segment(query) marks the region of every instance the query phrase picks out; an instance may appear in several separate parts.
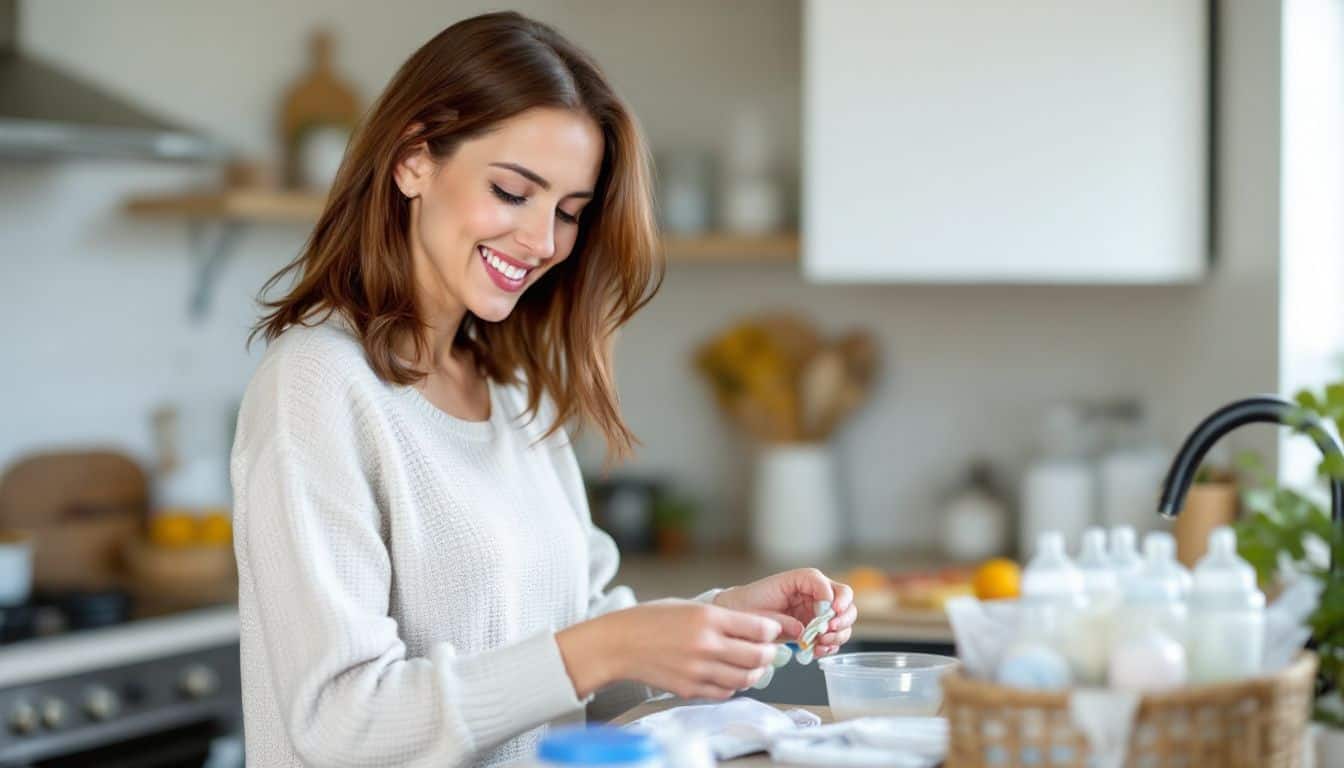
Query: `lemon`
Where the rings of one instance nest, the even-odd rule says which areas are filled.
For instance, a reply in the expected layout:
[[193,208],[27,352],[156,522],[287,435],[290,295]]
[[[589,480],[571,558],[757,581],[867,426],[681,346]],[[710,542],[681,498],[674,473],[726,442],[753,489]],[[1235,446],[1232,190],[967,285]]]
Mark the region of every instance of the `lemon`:
[[1019,597],[1020,589],[1021,570],[1017,563],[1005,558],[996,558],[985,562],[976,569],[973,579],[974,594],[979,599],[984,600],[1014,598]]

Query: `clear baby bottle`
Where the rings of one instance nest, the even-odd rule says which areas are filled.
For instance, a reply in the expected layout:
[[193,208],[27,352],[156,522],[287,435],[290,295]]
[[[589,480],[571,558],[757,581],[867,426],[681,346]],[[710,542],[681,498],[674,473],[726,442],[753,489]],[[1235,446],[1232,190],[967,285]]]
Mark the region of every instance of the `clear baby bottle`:
[[1231,528],[1224,526],[1214,529],[1209,538],[1208,552],[1195,567],[1189,609],[1188,654],[1192,681],[1198,682],[1221,682],[1252,676],[1260,671],[1264,647],[1264,595],[1257,587],[1254,569],[1236,553],[1236,536]]

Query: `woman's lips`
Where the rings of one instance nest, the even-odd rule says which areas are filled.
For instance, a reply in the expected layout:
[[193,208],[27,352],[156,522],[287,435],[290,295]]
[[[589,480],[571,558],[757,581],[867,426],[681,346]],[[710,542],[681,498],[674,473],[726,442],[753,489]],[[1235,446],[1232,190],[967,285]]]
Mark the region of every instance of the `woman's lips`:
[[478,246],[478,251],[484,264],[487,275],[500,289],[511,293],[520,291],[524,285],[531,269],[518,264],[514,261],[485,246]]

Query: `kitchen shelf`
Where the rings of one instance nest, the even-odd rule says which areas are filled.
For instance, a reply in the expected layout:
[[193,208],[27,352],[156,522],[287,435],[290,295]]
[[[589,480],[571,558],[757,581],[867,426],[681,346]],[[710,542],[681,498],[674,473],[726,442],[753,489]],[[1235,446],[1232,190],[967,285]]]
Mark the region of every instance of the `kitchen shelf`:
[[[133,197],[125,203],[126,213],[140,217],[183,220],[187,222],[193,260],[197,263],[197,275],[190,305],[191,317],[199,319],[208,311],[209,293],[215,276],[230,256],[242,232],[252,224],[287,224],[311,226],[319,216],[325,203],[325,195],[318,193],[240,188],[167,195]],[[748,236],[714,232],[702,236],[679,236],[663,238],[664,250],[668,261],[675,264],[797,264],[799,252],[799,238],[796,232]]]

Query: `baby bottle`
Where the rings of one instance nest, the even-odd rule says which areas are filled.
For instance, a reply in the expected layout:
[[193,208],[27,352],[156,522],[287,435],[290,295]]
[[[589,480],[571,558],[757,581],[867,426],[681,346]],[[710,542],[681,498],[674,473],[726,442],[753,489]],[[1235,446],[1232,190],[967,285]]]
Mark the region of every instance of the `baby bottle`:
[[1110,529],[1109,556],[1111,566],[1122,589],[1125,581],[1143,568],[1143,561],[1137,550],[1137,542],[1134,528],[1130,526],[1115,526]]
[[1027,639],[1044,644],[1067,660],[1073,676],[1082,679],[1088,670],[1082,644],[1084,640],[1079,634],[1079,625],[1088,603],[1083,574],[1066,554],[1063,535],[1056,530],[1040,533],[1035,554],[1023,573],[1019,640]]
[[1195,568],[1190,603],[1188,646],[1191,677],[1194,682],[1215,682],[1233,680],[1254,675],[1260,671],[1264,644],[1264,594],[1257,588],[1254,569],[1236,554],[1236,536],[1231,528],[1223,526],[1214,530],[1209,537],[1208,551]]
[[1143,567],[1122,584],[1123,600],[1115,616],[1116,631],[1110,657],[1108,673],[1111,686],[1127,690],[1150,691],[1165,690],[1185,683],[1188,678],[1187,656],[1183,642],[1186,632],[1187,609],[1184,598],[1190,587],[1190,576],[1174,558],[1174,539],[1166,532],[1154,532],[1145,537]]
[[1093,527],[1084,531],[1077,566],[1082,576],[1087,603],[1077,624],[1077,654],[1080,665],[1080,680],[1087,683],[1099,684],[1104,682],[1112,635],[1113,615],[1120,601],[1119,583],[1106,548],[1106,532],[1103,528]]

